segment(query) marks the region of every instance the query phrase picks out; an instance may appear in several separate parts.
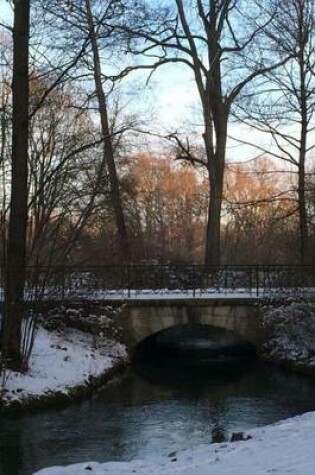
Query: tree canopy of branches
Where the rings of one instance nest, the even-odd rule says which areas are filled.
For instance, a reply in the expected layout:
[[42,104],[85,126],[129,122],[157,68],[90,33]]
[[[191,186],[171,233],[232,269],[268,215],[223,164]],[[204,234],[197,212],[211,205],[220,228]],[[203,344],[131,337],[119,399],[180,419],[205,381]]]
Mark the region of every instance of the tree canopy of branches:
[[[84,79],[86,89],[90,78],[94,81],[94,89],[88,93],[87,102],[93,102],[93,107],[98,109],[103,146],[103,159],[100,165],[100,180],[106,169],[108,176],[110,197],[114,213],[117,230],[117,238],[120,245],[120,251],[122,259],[127,262],[130,257],[127,230],[121,199],[115,159],[115,149],[113,131],[111,127],[112,123],[110,116],[108,104],[108,91],[109,76],[103,72],[104,66],[102,59],[102,52],[110,56],[114,48],[115,30],[112,25],[116,18],[120,16],[122,11],[122,2],[115,0],[104,2],[88,0],[80,1],[73,0],[65,2],[54,1],[50,2],[39,2],[42,10],[47,16],[52,26],[57,20],[59,33],[64,38],[60,39],[66,46],[69,42],[69,31],[71,36],[71,42],[70,47],[78,61],[76,65],[77,70],[76,75]],[[113,83],[110,84],[109,91],[114,87]],[[57,28],[54,25],[53,30]]]
[[[167,2],[167,6],[158,11],[151,8],[149,2],[136,0],[132,8],[143,12],[135,26],[124,27],[130,37],[130,51],[135,54],[145,55],[152,60],[142,66],[153,71],[164,64],[179,63],[188,67],[192,74],[199,95],[202,112],[202,136],[204,144],[204,157],[200,160],[207,168],[209,179],[209,199],[205,262],[214,265],[220,263],[220,226],[228,126],[228,122],[232,106],[246,91],[254,80],[286,62],[286,57],[277,61],[265,55],[263,37],[265,29],[275,13],[273,9],[267,11],[264,7],[249,5],[247,1],[221,0],[195,1],[177,0]],[[196,162],[197,158],[191,156],[188,148],[177,139],[183,157]]]
[[223,209],[224,209],[224,219],[223,234],[224,238],[223,253],[226,262],[249,264],[255,262],[263,264],[298,262],[298,256],[296,250],[296,227],[294,189],[290,190],[291,174],[279,170],[275,162],[265,157],[259,159],[252,162],[227,166],[225,181]]
[[[270,54],[276,55],[280,58],[287,56],[291,60],[276,70],[267,72],[265,77],[266,81],[260,92],[259,96],[249,104],[242,107],[240,114],[249,125],[259,131],[269,135],[273,146],[268,150],[263,145],[258,146],[262,152],[271,154],[292,166],[296,173],[297,205],[296,207],[299,219],[300,251],[300,262],[304,264],[309,262],[309,219],[307,209],[307,174],[310,170],[310,160],[315,144],[312,134],[314,130],[315,96],[315,77],[314,73],[315,57],[315,8],[313,0],[292,0],[279,2],[276,14],[265,30],[267,41],[266,47],[269,48]],[[266,7],[271,6],[273,2],[267,2]]]

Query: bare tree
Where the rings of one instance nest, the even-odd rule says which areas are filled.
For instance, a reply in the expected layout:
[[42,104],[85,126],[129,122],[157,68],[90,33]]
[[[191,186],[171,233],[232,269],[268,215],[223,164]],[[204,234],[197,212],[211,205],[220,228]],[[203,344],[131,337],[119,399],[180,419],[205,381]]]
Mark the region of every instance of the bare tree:
[[[95,201],[100,191],[100,180],[103,188],[107,188],[107,176],[104,176],[101,155],[102,140],[98,128],[94,125],[90,112],[75,108],[77,94],[65,84],[61,84],[50,92],[49,99],[44,102],[31,119],[30,128],[29,163],[29,195],[28,264],[49,266],[52,262],[56,264],[65,263],[69,257],[70,250],[75,241],[74,235],[78,236],[93,213]],[[44,89],[43,84],[38,84],[38,80],[33,79],[31,83],[31,101],[36,104]],[[71,233],[68,231],[71,223]]]
[[247,162],[227,165],[225,177],[224,208],[224,247],[226,262],[250,264],[254,262],[258,264],[286,263],[291,262],[295,244],[294,233],[296,222],[295,211],[294,190],[289,190],[291,178],[291,174],[279,169],[275,162],[266,157]]
[[5,262],[7,229],[9,199],[8,195],[9,167],[11,160],[11,147],[12,125],[12,100],[11,93],[12,71],[12,51],[11,38],[3,32],[0,54],[0,130],[0,211],[0,266],[4,269]]
[[[207,168],[209,180],[209,199],[205,262],[216,266],[220,261],[220,227],[228,122],[233,104],[255,79],[284,63],[286,59],[275,62],[273,57],[265,57],[263,44],[260,39],[265,26],[270,22],[273,14],[262,7],[249,5],[247,1],[223,0],[195,1],[177,0],[168,1],[166,9],[153,10],[146,1],[134,1],[131,26],[122,26],[129,36],[131,53],[146,55],[150,60],[140,67],[154,71],[159,67],[169,63],[186,65],[191,72],[198,91],[202,112],[202,137],[204,144],[204,157],[201,161]],[[183,154],[189,159],[197,159],[189,154],[185,145],[181,143]],[[125,72],[131,72],[128,67]]]
[[[98,101],[102,133],[104,142],[103,149],[104,158],[106,162],[109,175],[111,200],[114,211],[118,234],[121,254],[127,263],[130,259],[130,252],[126,225],[122,205],[121,195],[119,185],[114,155],[114,151],[110,129],[107,108],[106,98],[103,87],[102,78],[102,68],[98,43],[98,32],[99,28],[95,22],[93,14],[90,0],[85,0],[86,15],[93,56],[93,73],[96,93]],[[110,2],[106,9],[110,11],[111,3],[115,2]]]
[[29,110],[29,42],[30,20],[30,0],[19,1],[15,0],[14,5],[13,50],[13,78],[12,83],[13,105],[12,122],[13,126],[12,139],[12,171],[10,217],[6,269],[5,308],[5,315],[2,335],[3,341],[3,352],[10,366],[21,371],[23,363],[20,350],[21,338],[21,329],[24,307],[25,259],[26,249],[27,203],[28,194],[27,181]]
[[271,140],[271,145],[269,149],[260,144],[258,146],[261,152],[267,152],[293,166],[297,179],[297,211],[299,219],[300,253],[300,263],[308,263],[309,235],[309,222],[307,210],[307,194],[306,181],[310,155],[315,146],[312,134],[314,130],[315,96],[315,78],[314,74],[315,56],[315,13],[313,0],[291,0],[279,2],[277,13],[265,30],[266,38],[266,47],[279,57],[290,56],[291,60],[276,71],[267,72],[264,93],[251,103],[238,111],[238,115],[248,124],[260,132],[267,133]]
[[[83,44],[85,48],[77,68],[76,75],[78,80],[85,81],[86,93],[86,102],[85,106],[93,108],[93,113],[98,112],[103,143],[103,156],[104,166],[108,173],[110,196],[116,225],[121,257],[127,262],[130,258],[130,254],[127,230],[123,209],[116,162],[115,145],[118,136],[117,130],[113,131],[108,97],[114,86],[109,76],[104,73],[104,62],[101,57],[104,52],[110,56],[114,48],[113,29],[112,25],[113,19],[120,15],[121,10],[120,6],[122,2],[118,0],[110,0],[105,2],[86,0],[82,1],[70,0],[66,2],[54,1],[48,3],[39,0],[43,12],[48,15],[51,23],[58,22],[59,30],[64,33],[64,37],[60,41],[74,52]],[[93,91],[90,87],[94,83]]]

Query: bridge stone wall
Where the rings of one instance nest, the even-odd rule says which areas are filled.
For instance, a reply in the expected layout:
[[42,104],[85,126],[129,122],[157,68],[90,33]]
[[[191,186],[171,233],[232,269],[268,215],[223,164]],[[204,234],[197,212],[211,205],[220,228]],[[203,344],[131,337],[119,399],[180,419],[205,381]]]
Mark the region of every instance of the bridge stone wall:
[[207,324],[225,328],[231,330],[247,339],[256,345],[258,350],[262,342],[262,332],[259,326],[259,309],[253,299],[213,300],[207,299],[201,300],[189,299],[184,301],[168,300],[132,301],[128,301],[121,318],[120,323],[126,344],[132,349],[139,343],[151,335],[160,331],[177,325],[190,324]]

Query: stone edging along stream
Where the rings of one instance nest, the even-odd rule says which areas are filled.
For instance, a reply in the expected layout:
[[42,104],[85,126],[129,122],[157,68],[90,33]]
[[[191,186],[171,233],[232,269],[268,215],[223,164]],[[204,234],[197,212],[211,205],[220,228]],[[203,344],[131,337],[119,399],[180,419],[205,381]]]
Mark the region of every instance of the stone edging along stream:
[[38,395],[34,395],[16,400],[10,401],[9,403],[5,402],[0,397],[0,414],[7,414],[24,412],[27,413],[35,411],[41,408],[54,408],[59,406],[68,404],[81,399],[92,393],[93,389],[100,387],[122,371],[128,366],[129,360],[121,357],[114,362],[112,367],[106,369],[103,373],[98,376],[89,376],[87,380],[82,383],[72,387],[66,388],[63,390],[49,390],[43,394]]

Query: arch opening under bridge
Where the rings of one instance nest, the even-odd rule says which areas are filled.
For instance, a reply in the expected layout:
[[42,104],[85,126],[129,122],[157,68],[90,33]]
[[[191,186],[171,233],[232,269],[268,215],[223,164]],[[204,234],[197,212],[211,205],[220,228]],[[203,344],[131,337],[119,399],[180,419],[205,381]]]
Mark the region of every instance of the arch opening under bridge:
[[241,299],[237,299],[232,301],[216,300],[209,300],[197,301],[193,300],[181,301],[166,301],[156,300],[127,302],[126,306],[119,319],[119,324],[122,329],[123,339],[131,350],[135,349],[137,345],[149,337],[162,331],[170,328],[187,325],[206,325],[223,328],[232,331],[236,334],[252,343],[259,349],[263,338],[263,334],[260,324],[259,307],[251,300]]

